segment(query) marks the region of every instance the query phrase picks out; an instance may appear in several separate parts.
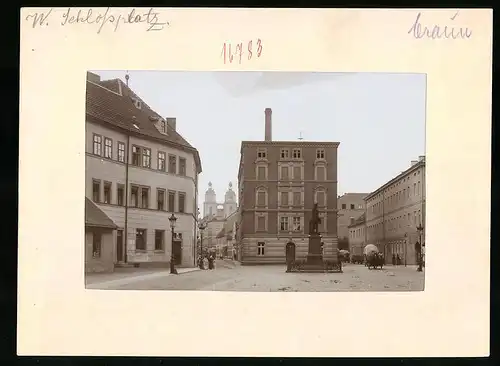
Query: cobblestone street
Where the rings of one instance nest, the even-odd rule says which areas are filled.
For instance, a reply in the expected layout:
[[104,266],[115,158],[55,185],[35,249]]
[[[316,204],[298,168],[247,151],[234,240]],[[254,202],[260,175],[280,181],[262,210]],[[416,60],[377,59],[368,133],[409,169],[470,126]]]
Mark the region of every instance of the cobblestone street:
[[424,272],[417,272],[415,266],[388,266],[381,270],[370,270],[363,265],[348,264],[344,265],[343,273],[285,273],[285,267],[281,265],[243,266],[227,261],[218,261],[215,270],[200,270],[188,272],[177,275],[170,275],[167,271],[145,274],[135,277],[130,276],[119,280],[98,282],[94,281],[88,288],[96,289],[131,290],[186,290],[268,292],[289,291],[323,292],[338,291],[419,291],[424,289]]

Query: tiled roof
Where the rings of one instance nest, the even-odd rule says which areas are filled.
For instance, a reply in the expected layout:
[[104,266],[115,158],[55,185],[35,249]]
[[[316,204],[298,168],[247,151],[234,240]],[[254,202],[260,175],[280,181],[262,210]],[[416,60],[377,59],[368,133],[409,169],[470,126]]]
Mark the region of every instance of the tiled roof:
[[89,198],[85,197],[85,225],[89,226],[114,229],[118,226],[93,202]]
[[[133,134],[146,138],[151,138],[168,144],[180,149],[193,153],[199,173],[201,172],[201,162],[198,151],[191,145],[178,133],[167,124],[167,134],[162,134],[154,125],[154,118],[162,117],[153,110],[124,83],[118,79],[100,81],[97,83],[87,80],[86,99],[86,117],[90,121],[107,123],[119,128],[124,129]],[[138,98],[141,102],[141,109],[136,108],[133,102],[132,98]],[[135,124],[140,128],[137,130],[133,125]]]

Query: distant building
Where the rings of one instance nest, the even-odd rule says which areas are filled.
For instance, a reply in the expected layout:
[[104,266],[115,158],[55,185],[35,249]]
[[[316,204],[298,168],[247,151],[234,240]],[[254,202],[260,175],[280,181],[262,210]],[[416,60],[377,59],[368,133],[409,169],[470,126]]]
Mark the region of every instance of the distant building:
[[217,235],[216,240],[216,247],[218,252],[225,257],[237,258],[238,247],[236,243],[236,231],[237,223],[239,220],[239,213],[240,212],[236,211],[226,218],[223,227]]
[[337,226],[338,224],[338,236],[340,249],[349,249],[347,245],[349,241],[349,230],[348,226],[354,223],[355,219],[365,212],[365,203],[364,199],[369,193],[346,193],[338,197],[337,201],[338,217]]
[[238,182],[240,211],[237,233],[238,243],[241,249],[240,257],[243,264],[285,263],[285,246],[290,239],[296,243],[296,258],[305,258],[308,251],[308,241],[309,223],[314,202],[318,203],[320,214],[322,220],[319,230],[323,238],[325,256],[336,256],[337,244],[337,153],[339,142],[284,141],[272,141],[272,111],[268,107],[265,111],[265,141],[242,141]]
[[[195,262],[197,192],[198,188],[198,175],[201,171],[201,163],[198,151],[176,131],[176,118],[164,118],[154,111],[120,79],[102,80],[97,74],[87,73],[86,118],[85,196],[90,199],[116,224],[114,262],[118,265],[168,265],[173,250],[176,264],[183,266],[193,266]],[[169,217],[174,212],[176,217],[175,238],[172,243]]]
[[237,211],[236,193],[233,191],[231,182],[229,182],[228,189],[225,194],[225,198],[223,203],[217,203],[216,193],[212,186],[212,182],[209,182],[209,187],[205,193],[205,199],[203,205],[204,205],[203,212],[203,218],[211,217],[216,216],[221,216],[224,218],[228,217],[232,214]]
[[[420,156],[418,160],[412,161],[410,167],[365,197],[366,205],[366,222],[367,244],[375,244],[384,253],[387,263],[391,262],[392,254],[399,254],[404,263],[411,264],[416,264],[415,243],[421,241],[425,246],[425,156]],[[421,233],[416,229],[422,228]]]

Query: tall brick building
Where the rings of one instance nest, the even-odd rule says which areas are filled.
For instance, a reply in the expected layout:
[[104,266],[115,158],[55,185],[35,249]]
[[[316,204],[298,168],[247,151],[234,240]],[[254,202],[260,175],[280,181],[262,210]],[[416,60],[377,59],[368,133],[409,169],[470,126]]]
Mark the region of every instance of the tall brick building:
[[[198,152],[176,131],[176,118],[164,118],[153,110],[120,79],[102,80],[97,74],[87,73],[86,120],[85,196],[93,201],[117,226],[113,236],[113,260],[115,264],[128,263],[139,265],[157,264],[167,266],[173,249],[177,265],[190,266],[195,264],[196,235],[197,230],[196,221],[198,186],[198,175],[201,171],[201,163]],[[168,218],[173,212],[177,218],[176,235],[173,243]]]
[[296,258],[305,258],[308,251],[308,225],[314,203],[318,203],[322,222],[320,226],[325,255],[333,255],[337,248],[337,156],[338,142],[286,141],[272,141],[272,111],[268,107],[265,111],[265,139],[261,141],[242,141],[238,180],[240,213],[238,227],[238,237],[241,250],[240,257],[243,264],[285,263],[285,245],[291,238],[296,244]]

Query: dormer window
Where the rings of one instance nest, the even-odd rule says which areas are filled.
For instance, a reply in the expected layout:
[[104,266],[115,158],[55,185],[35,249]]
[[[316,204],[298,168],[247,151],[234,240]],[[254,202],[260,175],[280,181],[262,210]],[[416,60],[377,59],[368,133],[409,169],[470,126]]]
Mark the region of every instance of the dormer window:
[[161,120],[160,124],[161,130],[162,133],[166,133],[166,124],[165,120]]
[[141,102],[138,98],[132,97],[132,100],[134,104],[137,109],[141,109],[142,105],[141,106]]

